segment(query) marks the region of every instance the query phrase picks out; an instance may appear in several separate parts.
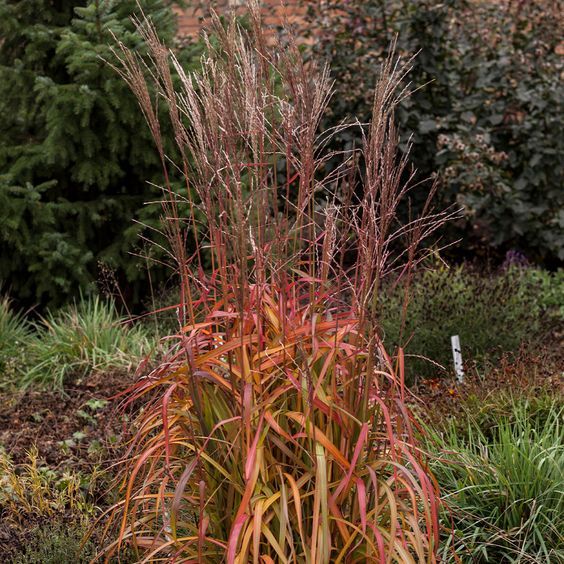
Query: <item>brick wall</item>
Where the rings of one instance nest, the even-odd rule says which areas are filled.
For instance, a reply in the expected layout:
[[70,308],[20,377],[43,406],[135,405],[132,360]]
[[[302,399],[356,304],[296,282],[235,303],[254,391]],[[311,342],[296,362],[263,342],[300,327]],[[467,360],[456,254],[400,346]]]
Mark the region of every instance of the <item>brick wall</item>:
[[[179,36],[192,36],[197,35],[209,16],[209,10],[212,6],[218,14],[226,14],[233,10],[237,11],[237,13],[244,13],[245,0],[219,0],[215,1],[199,2],[183,10],[177,9],[178,16]],[[268,26],[280,25],[285,18],[290,23],[299,23],[306,9],[303,0],[286,0],[284,4],[279,0],[262,0],[260,3],[262,7],[264,23]]]

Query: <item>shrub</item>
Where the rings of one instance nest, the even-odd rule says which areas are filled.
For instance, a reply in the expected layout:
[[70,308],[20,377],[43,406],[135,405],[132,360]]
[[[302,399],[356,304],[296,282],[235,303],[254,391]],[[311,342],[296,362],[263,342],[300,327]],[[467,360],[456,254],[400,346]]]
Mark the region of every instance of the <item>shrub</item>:
[[0,381],[4,382],[11,379],[22,370],[26,362],[24,350],[28,344],[31,337],[30,327],[22,314],[12,311],[10,301],[6,296],[0,299]]
[[[133,49],[140,49],[140,38],[130,18],[141,8],[150,18],[167,44],[173,45],[175,25],[171,3],[165,0],[121,1],[79,1],[67,0],[51,3],[35,0],[0,0],[0,241],[0,281],[8,286],[13,297],[26,304],[57,307],[93,290],[104,269],[114,272],[118,283],[126,287],[125,296],[129,303],[138,303],[147,291],[147,264],[152,267],[152,282],[157,283],[167,272],[156,263],[157,246],[151,248],[148,263],[131,254],[133,250],[143,254],[140,233],[147,238],[158,223],[159,207],[144,204],[159,199],[160,189],[148,183],[157,180],[160,164],[134,97],[106,62],[114,62],[110,46],[114,35]],[[198,44],[182,48],[179,57],[197,58]]]
[[[502,258],[508,249],[519,248],[533,260],[550,264],[564,259],[563,193],[561,189],[563,141],[561,113],[563,92],[559,86],[562,70],[561,38],[558,3],[544,0],[487,2],[482,1],[388,0],[348,1],[330,0],[318,4],[309,3],[310,15],[306,31],[311,37],[308,50],[328,61],[336,81],[336,92],[325,120],[325,127],[329,128],[352,115],[368,122],[371,108],[370,93],[382,64],[386,59],[391,38],[398,34],[398,46],[402,53],[418,53],[409,79],[419,90],[402,102],[397,113],[401,137],[406,148],[409,136],[413,133],[413,160],[420,179],[439,174],[439,197],[448,203],[457,202],[464,207],[466,220],[449,234],[452,241],[463,235],[462,253],[466,258],[470,252],[482,257],[487,244],[487,255]],[[341,148],[361,144],[362,136],[356,129],[339,131],[335,146]],[[411,210],[421,205],[417,198],[413,198]]]
[[558,20],[559,3],[535,0],[529,2],[493,4],[489,2],[471,3],[463,12],[453,33],[452,61],[456,63],[455,79],[452,83],[453,110],[446,116],[437,120],[437,163],[440,167],[445,188],[463,204],[475,231],[491,245],[502,249],[519,248],[538,261],[546,261],[550,264],[564,259],[564,199],[560,184],[564,169],[561,159],[555,156],[564,154],[564,135],[560,113],[564,98],[560,83],[562,70],[561,37]]
[[[126,487],[115,514],[120,523],[120,535],[107,549],[111,555],[129,544],[145,558],[245,562],[299,561],[321,563],[351,561],[433,562],[437,548],[437,490],[413,437],[410,414],[404,406],[403,357],[391,359],[384,350],[377,331],[378,288],[392,267],[419,261],[418,243],[444,220],[445,214],[428,214],[403,227],[394,221],[399,201],[409,188],[400,182],[408,161],[396,158],[397,141],[392,117],[398,102],[396,90],[406,68],[389,60],[374,93],[374,118],[362,149],[330,177],[322,177],[324,139],[316,133],[331,90],[327,73],[313,65],[306,67],[293,39],[269,49],[257,9],[253,9],[248,34],[232,21],[224,28],[216,19],[214,29],[217,42],[209,43],[200,73],[187,75],[150,29],[146,34],[161,99],[167,100],[180,154],[191,157],[171,164],[187,172],[188,200],[177,198],[171,190],[163,202],[171,249],[181,279],[179,316],[182,326],[164,362],[130,391],[129,401],[142,403],[130,457],[123,469]],[[122,72],[141,102],[159,150],[163,147],[154,102],[148,96],[138,59],[121,45]],[[354,170],[357,156],[366,162],[367,176],[362,195],[355,194]],[[205,229],[193,217],[192,190],[198,196],[206,222]],[[191,229],[199,241],[196,254],[188,257],[183,243]],[[177,68],[183,83],[176,89],[171,87],[169,64]],[[199,250],[207,248],[212,268],[206,272]],[[404,241],[403,254],[394,254],[396,240]]]
[[554,563],[561,562],[564,555],[562,532],[564,528],[564,493],[562,489],[564,478],[564,439],[561,404],[553,404],[548,417],[531,419],[527,403],[515,403],[511,418],[499,417],[490,439],[472,420],[468,420],[468,430],[463,439],[454,427],[444,435],[435,438],[442,447],[440,457],[432,466],[441,485],[449,510],[444,519],[454,524],[454,535],[443,544],[442,552],[446,561],[459,561],[453,554],[473,562],[489,562]]
[[115,305],[112,301],[105,302],[97,296],[85,299],[77,304],[66,307],[54,314],[50,313],[36,326],[37,334],[27,351],[29,359],[29,367],[21,380],[21,384],[26,387],[30,385],[61,389],[66,379],[71,376],[80,377],[93,370],[126,370],[140,362],[141,358],[149,353],[151,344],[144,329],[138,326],[128,326],[125,319],[118,315]]
[[402,344],[407,355],[412,355],[408,374],[411,381],[421,377],[452,373],[452,356],[450,336],[460,335],[463,360],[476,363],[480,371],[490,362],[496,362],[503,353],[518,353],[522,344],[539,343],[548,331],[547,326],[561,324],[561,314],[556,304],[564,297],[560,273],[553,275],[538,270],[513,268],[503,273],[491,276],[477,274],[464,267],[426,271],[415,277],[409,291],[409,300],[405,322],[401,314],[404,292],[402,287],[391,288],[382,302],[382,323],[384,339],[388,346]]

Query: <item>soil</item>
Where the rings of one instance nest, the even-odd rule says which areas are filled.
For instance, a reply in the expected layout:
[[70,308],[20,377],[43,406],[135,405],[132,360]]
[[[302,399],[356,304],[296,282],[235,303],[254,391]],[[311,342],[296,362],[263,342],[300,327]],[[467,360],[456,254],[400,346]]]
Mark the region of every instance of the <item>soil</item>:
[[[96,506],[100,513],[110,504],[107,494],[108,486],[115,474],[111,467],[120,457],[123,451],[123,444],[128,434],[129,415],[121,406],[122,393],[134,382],[133,374],[117,373],[94,373],[65,387],[64,392],[28,391],[0,392],[0,447],[18,468],[29,461],[29,451],[37,449],[38,466],[47,467],[59,475],[66,471],[80,474],[88,483],[90,475],[98,469],[105,470],[104,479],[95,481],[95,486],[88,491],[88,501]],[[36,529],[45,525],[45,518],[31,516],[24,519],[25,525],[17,524],[8,515],[3,515],[0,506],[0,563],[10,562],[14,554],[24,546]],[[55,517],[63,526],[76,520],[76,516],[65,514]]]
[[508,396],[533,398],[547,395],[560,400],[564,397],[564,348],[559,341],[553,346],[542,350],[532,351],[524,348],[515,355],[506,355],[494,366],[485,371],[477,371],[471,364],[465,368],[466,376],[462,383],[453,378],[433,378],[424,380],[413,389],[413,395],[410,402],[413,410],[421,415],[423,419],[435,426],[439,426],[446,421],[463,416],[465,407],[471,401],[487,405],[504,395]]
[[[114,445],[124,432],[127,415],[120,411],[119,396],[133,381],[131,375],[120,373],[107,374],[95,373],[65,388],[64,393],[56,392],[33,391],[0,393],[0,404],[2,408],[0,415],[0,443],[16,465],[27,461],[27,453],[31,448],[36,447],[41,460],[54,469],[63,469],[68,467],[87,466],[96,461],[84,452],[95,440],[106,450],[115,450]],[[76,440],[76,433],[85,434],[84,438]]]

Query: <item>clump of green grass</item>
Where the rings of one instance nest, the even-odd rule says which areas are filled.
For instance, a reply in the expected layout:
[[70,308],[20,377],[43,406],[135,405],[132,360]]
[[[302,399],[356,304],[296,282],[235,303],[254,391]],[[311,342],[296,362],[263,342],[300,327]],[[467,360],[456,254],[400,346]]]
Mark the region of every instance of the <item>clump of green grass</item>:
[[382,300],[382,327],[387,347],[402,345],[409,360],[407,377],[413,382],[420,378],[452,373],[452,356],[450,338],[453,334],[460,336],[464,361],[473,361],[480,370],[496,360],[504,353],[517,353],[522,345],[541,342],[547,330],[563,321],[560,304],[564,302],[564,287],[562,273],[550,274],[539,270],[512,268],[501,274],[490,276],[479,275],[464,267],[426,271],[414,277],[409,292],[409,303],[405,320],[401,314],[405,295],[403,287],[390,288]]
[[[521,417],[521,409],[515,411],[515,406],[524,403],[526,407],[528,418],[533,425],[544,425],[553,415],[555,402],[560,401],[558,393],[547,389],[538,389],[526,395],[521,390],[515,393],[510,390],[500,390],[492,392],[490,396],[486,398],[475,395],[470,395],[460,402],[458,417],[454,416],[449,419],[447,425],[449,429],[453,425],[457,427],[459,436],[464,437],[475,427],[481,430],[484,436],[489,439],[493,439],[497,433],[499,421],[503,421],[512,424]],[[474,425],[468,426],[468,420],[472,420]]]
[[31,336],[31,329],[29,324],[21,313],[14,312],[11,307],[10,301],[6,296],[0,299],[0,379],[4,382],[13,378],[21,371],[25,363],[25,357],[23,349],[27,344]]
[[61,388],[66,379],[72,376],[81,377],[94,370],[128,369],[136,365],[150,351],[151,345],[146,329],[136,325],[128,325],[127,320],[119,315],[115,305],[112,301],[104,301],[98,297],[91,297],[43,318],[41,322],[36,325],[37,335],[28,348],[30,368],[26,371],[21,380],[23,386],[40,386],[50,388]]
[[86,564],[92,561],[96,554],[95,544],[90,540],[83,545],[82,541],[87,529],[78,525],[61,522],[43,524],[34,529],[23,550],[14,556],[12,560],[13,564]]
[[475,420],[469,419],[466,432],[461,434],[455,424],[445,434],[434,436],[442,451],[440,457],[431,465],[440,484],[449,512],[444,516],[446,525],[454,524],[454,532],[443,544],[442,550],[445,561],[454,560],[453,553],[466,562],[527,563],[551,563],[562,562],[564,557],[564,430],[562,423],[563,410],[560,402],[554,402],[549,411],[539,414],[526,400],[514,404],[511,415],[499,417],[492,429],[482,429]]

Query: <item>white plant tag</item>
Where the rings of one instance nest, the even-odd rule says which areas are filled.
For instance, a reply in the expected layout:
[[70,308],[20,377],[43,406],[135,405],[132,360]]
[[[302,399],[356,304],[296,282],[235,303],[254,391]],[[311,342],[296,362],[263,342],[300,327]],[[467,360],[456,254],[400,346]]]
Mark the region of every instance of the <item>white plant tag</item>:
[[454,365],[456,375],[459,382],[462,382],[464,378],[464,373],[462,356],[461,352],[460,339],[458,335],[453,335],[455,336],[451,336],[451,343],[453,355]]

